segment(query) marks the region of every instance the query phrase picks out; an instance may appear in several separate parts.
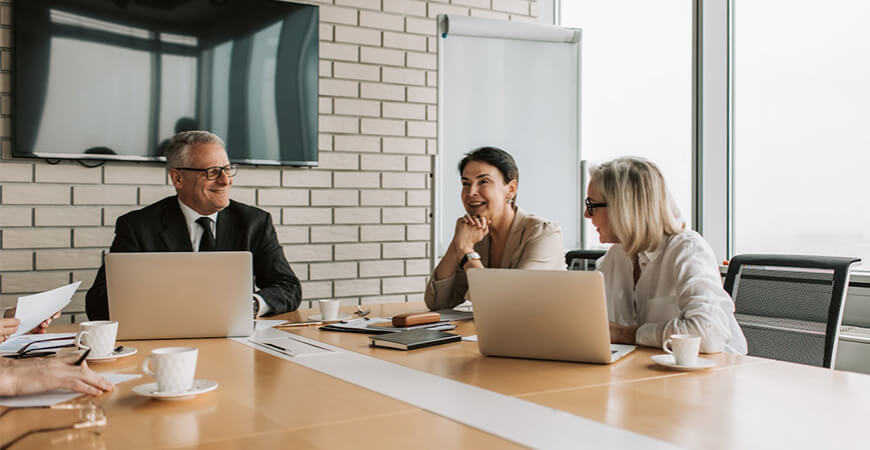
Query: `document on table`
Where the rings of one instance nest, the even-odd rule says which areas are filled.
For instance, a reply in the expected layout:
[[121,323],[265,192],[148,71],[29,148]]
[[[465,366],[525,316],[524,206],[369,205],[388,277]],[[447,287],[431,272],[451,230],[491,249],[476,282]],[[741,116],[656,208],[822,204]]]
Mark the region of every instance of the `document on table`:
[[[59,389],[52,391],[43,393],[8,397],[0,396],[0,406],[16,408],[35,407],[47,407],[73,399],[84,394],[67,390]],[[115,385],[141,377],[141,374],[129,374],[101,373],[102,376]]]
[[259,319],[255,321],[255,331],[260,330],[271,328],[281,324],[286,323],[286,320],[273,320]]
[[285,335],[278,337],[253,336],[249,338],[249,341],[274,351],[282,353],[292,357],[308,356],[313,355],[334,353],[334,351],[325,347],[299,340],[296,336],[281,332]]
[[17,336],[28,332],[50,317],[57,312],[60,311],[70,303],[71,298],[82,281],[79,281],[74,283],[44,292],[27,296],[19,297],[16,308],[15,317],[21,320],[18,330],[12,336]]
[[[5,354],[13,354],[26,345],[36,341],[45,341],[47,342],[40,342],[31,345],[28,349],[38,350],[44,348],[72,345],[75,339],[76,333],[48,333],[46,334],[26,334],[11,338],[0,345],[0,355]],[[67,338],[61,341],[60,338]],[[49,341],[51,339],[59,339]]]

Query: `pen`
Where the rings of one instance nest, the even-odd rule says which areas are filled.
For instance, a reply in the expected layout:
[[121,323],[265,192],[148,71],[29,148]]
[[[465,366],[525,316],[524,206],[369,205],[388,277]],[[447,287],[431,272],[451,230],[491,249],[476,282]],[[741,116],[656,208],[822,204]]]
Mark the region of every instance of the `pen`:
[[271,347],[280,351],[288,354],[292,356],[296,355],[291,351],[287,349],[277,345],[270,343],[266,342],[262,343],[267,346]]
[[85,360],[91,351],[91,349],[87,349],[80,357],[79,359],[75,361],[74,366],[80,366]]
[[345,320],[339,322],[343,324],[348,324],[362,321],[366,321],[370,320],[369,318],[365,317],[360,317],[360,318]]
[[318,325],[323,324],[323,321],[303,321],[301,322],[287,322],[277,326],[280,327],[294,327],[299,326],[314,325]]

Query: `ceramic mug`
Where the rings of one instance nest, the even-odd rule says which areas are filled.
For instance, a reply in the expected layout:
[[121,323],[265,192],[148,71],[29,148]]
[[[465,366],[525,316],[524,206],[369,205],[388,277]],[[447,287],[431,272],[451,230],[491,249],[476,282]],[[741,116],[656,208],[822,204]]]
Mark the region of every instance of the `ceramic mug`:
[[663,350],[668,353],[673,355],[676,364],[682,366],[695,366],[697,362],[701,337],[697,336],[685,334],[672,334],[663,344]]
[[105,320],[103,321],[91,321],[80,323],[80,330],[77,334],[75,340],[75,345],[81,349],[90,349],[89,357],[93,358],[106,357],[113,353],[118,329],[118,322]]
[[[191,389],[193,385],[198,353],[198,349],[191,347],[166,347],[155,349],[144,361],[142,367],[143,372],[157,379],[158,393],[180,393]],[[149,369],[149,362],[153,362],[154,370]]]

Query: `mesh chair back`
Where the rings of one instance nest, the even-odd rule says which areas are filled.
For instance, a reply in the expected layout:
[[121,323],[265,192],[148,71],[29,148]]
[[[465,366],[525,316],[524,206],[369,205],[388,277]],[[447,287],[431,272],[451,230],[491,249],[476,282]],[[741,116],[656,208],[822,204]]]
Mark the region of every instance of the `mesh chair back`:
[[825,367],[833,367],[840,323],[851,266],[861,260],[856,258],[842,258],[792,255],[740,255],[732,258],[724,286],[735,301],[736,317],[746,337],[750,355]]
[[602,257],[607,252],[603,250],[573,250],[566,253],[565,258],[568,270],[596,270],[596,261]]

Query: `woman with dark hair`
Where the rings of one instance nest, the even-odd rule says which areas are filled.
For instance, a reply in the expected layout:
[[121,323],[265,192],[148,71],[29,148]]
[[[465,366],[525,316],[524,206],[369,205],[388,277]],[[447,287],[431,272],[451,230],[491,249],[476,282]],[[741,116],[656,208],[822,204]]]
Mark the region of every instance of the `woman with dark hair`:
[[466,154],[459,164],[462,186],[461,199],[467,214],[457,219],[453,239],[446,253],[431,276],[424,297],[427,305],[431,310],[455,307],[465,300],[467,292],[467,281],[465,270],[477,268],[564,269],[561,232],[558,225],[524,211],[516,206],[519,174],[515,161],[506,151],[492,147],[483,147]]

